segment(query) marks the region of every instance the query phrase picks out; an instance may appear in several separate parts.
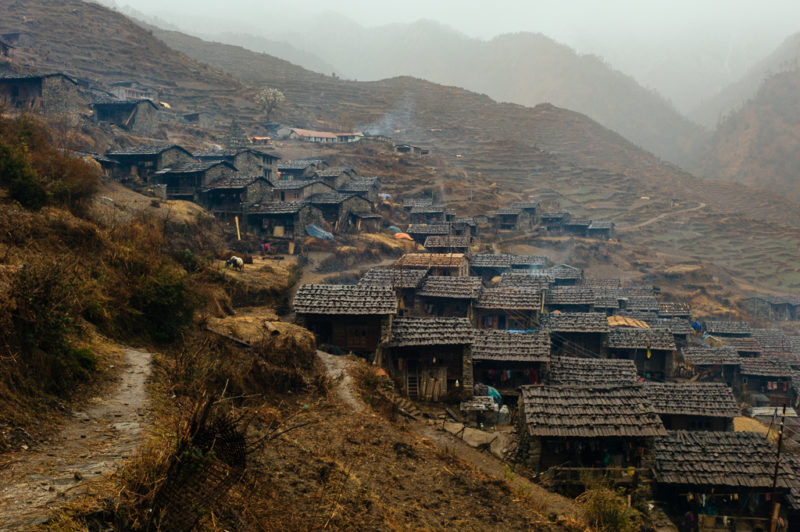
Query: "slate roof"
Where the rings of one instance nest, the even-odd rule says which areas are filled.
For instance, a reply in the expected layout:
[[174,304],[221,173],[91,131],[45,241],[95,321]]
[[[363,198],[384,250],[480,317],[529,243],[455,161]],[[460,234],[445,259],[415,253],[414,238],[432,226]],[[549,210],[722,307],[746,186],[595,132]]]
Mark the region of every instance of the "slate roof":
[[370,176],[353,176],[345,184],[340,187],[340,190],[344,192],[368,192],[373,187],[379,185],[379,177]]
[[523,202],[513,202],[510,207],[521,209],[538,209],[540,206],[540,202],[533,200]]
[[294,300],[295,311],[299,314],[358,315],[382,315],[397,314],[397,302],[395,294],[392,288],[381,286],[319,284],[307,284],[300,286]]
[[404,200],[403,205],[405,207],[410,207],[421,206],[432,205],[433,201],[432,198],[413,198]]
[[691,334],[692,330],[689,320],[682,318],[661,318],[649,317],[644,320],[654,329],[669,329],[673,335],[686,335]]
[[116,157],[123,156],[121,157],[134,156],[156,156],[172,148],[177,148],[184,151],[189,155],[191,155],[187,150],[177,145],[158,145],[156,146],[135,146],[126,148],[122,148],[108,151],[106,155],[110,157]]
[[540,217],[543,221],[548,220],[560,220],[569,217],[569,213],[565,212],[545,212],[540,214]]
[[232,170],[237,170],[234,166],[228,162],[212,160],[213,161],[195,161],[183,163],[177,166],[165,168],[155,173],[158,175],[171,174],[189,174],[208,171],[208,170],[217,166],[225,166]]
[[446,210],[446,206],[440,205],[416,205],[411,208],[411,214],[443,214]]
[[424,248],[448,248],[452,247],[463,248],[469,248],[471,237],[467,235],[460,236],[456,235],[432,235],[425,238]]
[[473,268],[486,268],[507,269],[511,267],[512,261],[512,255],[508,254],[474,254],[471,258],[470,263]]
[[228,176],[216,180],[210,183],[206,188],[206,190],[238,189],[245,188],[260,179],[267,181],[266,179],[260,176]]
[[687,362],[697,366],[726,365],[740,365],[741,359],[735,349],[728,347],[685,347],[682,351],[684,357]]
[[482,281],[480,277],[473,277],[429,276],[424,282],[418,293],[419,297],[462,299],[476,299],[480,293],[482,286]]
[[295,160],[289,160],[281,162],[277,164],[277,170],[288,170],[292,169],[297,170],[301,170],[313,165],[319,165],[323,164],[323,161],[319,159],[299,159]]
[[621,283],[620,279],[613,279],[591,278],[583,278],[580,284],[587,287],[599,289],[618,289],[621,287]]
[[311,204],[318,205],[338,205],[351,198],[356,197],[356,195],[337,192],[323,192],[314,194],[307,199]]
[[[755,488],[767,489],[771,487],[775,468],[775,448],[763,435],[751,432],[679,431],[670,431],[667,435],[655,439],[655,469],[656,481],[661,484],[704,487]],[[777,485],[781,488],[788,488],[797,484],[797,478],[787,463],[782,461]]]
[[561,356],[551,358],[551,369],[550,382],[555,385],[570,386],[577,386],[628,385],[637,383],[638,377],[634,361],[627,359],[605,359]]
[[742,375],[760,377],[791,377],[792,373],[792,369],[784,362],[780,360],[768,357],[761,356],[759,357],[740,357],[740,371]]
[[400,317],[393,320],[392,329],[392,339],[388,345],[398,347],[446,345],[461,345],[472,344],[475,330],[467,318],[434,318]]
[[418,288],[427,274],[425,269],[376,268],[375,268],[367,271],[359,281],[358,285],[373,286],[386,286],[405,289],[414,288]]
[[775,353],[792,352],[792,346],[788,336],[785,335],[782,331],[773,329],[765,329],[753,328],[751,331],[751,336],[761,345],[765,352]]
[[530,435],[542,437],[581,437],[586,438],[609,437],[641,437],[665,435],[666,431],[658,416],[647,402],[641,387],[636,385],[594,386],[586,387],[550,386],[522,386],[520,402],[524,409],[524,421]]
[[475,331],[475,335],[472,353],[474,360],[499,361],[542,362],[548,362],[550,354],[550,336],[545,333],[517,333],[495,330],[480,329]]
[[645,382],[643,388],[648,400],[658,414],[669,415],[683,415],[732,418],[740,415],[741,411],[730,388],[725,383],[667,383]]
[[451,232],[451,228],[450,224],[413,224],[408,226],[406,233],[410,235],[449,235]]
[[762,353],[763,349],[757,340],[751,337],[719,337],[725,345],[733,348],[740,353]]
[[593,305],[596,299],[594,292],[591,288],[587,288],[582,286],[557,286],[548,291],[546,303],[549,305]]
[[539,270],[526,270],[522,271],[510,271],[502,273],[499,286],[510,286],[534,288],[541,290],[548,288],[550,284],[552,284],[554,280],[551,274],[545,271]]
[[662,317],[689,317],[690,313],[690,308],[687,303],[679,302],[660,302],[658,305],[658,314]]
[[655,350],[676,350],[675,339],[669,330],[646,329],[637,329],[616,327],[609,330],[608,341],[608,347],[622,349],[645,349],[649,348]]
[[657,313],[659,306],[658,301],[654,295],[629,295],[624,297],[627,299],[626,308],[631,311],[640,311]]
[[513,255],[512,254],[511,261],[511,267],[545,267],[548,261],[547,256]]
[[543,327],[555,332],[601,333],[607,333],[609,329],[607,318],[603,313],[564,313],[554,314],[550,313],[541,315],[540,322]]
[[274,215],[291,214],[295,214],[308,205],[306,202],[300,201],[292,201],[290,202],[277,202],[261,205],[257,212],[251,211],[254,214],[270,214]]
[[274,188],[278,190],[297,190],[302,189],[315,184],[325,184],[320,180],[316,179],[312,180],[295,180],[287,181],[278,179],[272,182]]
[[552,267],[552,272],[555,279],[559,279],[563,280],[570,279],[574,279],[579,280],[583,278],[583,270],[569,265],[564,264],[560,264]]
[[705,323],[706,330],[709,334],[717,336],[718,335],[744,335],[746,336],[751,334],[751,329],[748,323],[741,321],[722,321],[710,320]]
[[496,215],[507,216],[517,216],[522,213],[522,209],[514,207],[503,207],[496,210],[495,213]]
[[578,227],[582,227],[587,228],[591,225],[592,221],[588,219],[573,218],[566,222],[565,221],[565,226],[569,227],[573,226]]
[[456,268],[460,266],[465,259],[465,255],[461,253],[406,253],[395,262],[396,267],[419,268],[444,267],[445,268]]
[[489,288],[485,288],[482,292],[475,306],[476,308],[506,310],[538,310],[541,306],[541,296],[539,290],[534,288],[503,286]]

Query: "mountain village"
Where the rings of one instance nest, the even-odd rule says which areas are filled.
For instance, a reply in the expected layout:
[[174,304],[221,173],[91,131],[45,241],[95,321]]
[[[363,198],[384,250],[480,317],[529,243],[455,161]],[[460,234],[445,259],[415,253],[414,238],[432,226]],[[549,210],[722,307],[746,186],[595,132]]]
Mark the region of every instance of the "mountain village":
[[[659,275],[643,260],[626,270],[602,270],[569,251],[579,246],[599,256],[607,246],[623,246],[641,224],[656,232],[660,217],[682,212],[684,198],[668,198],[669,209],[636,225],[607,211],[593,215],[571,200],[564,206],[556,194],[508,193],[502,180],[451,190],[423,176],[442,176],[468,156],[452,155],[434,141],[406,136],[404,132],[320,131],[316,122],[284,116],[270,123],[229,121],[229,127],[209,132],[223,114],[190,109],[175,96],[166,101],[165,88],[122,75],[109,84],[67,68],[57,71],[30,65],[0,73],[0,111],[9,116],[33,116],[112,139],[100,153],[95,145],[63,147],[62,152],[97,172],[103,185],[96,201],[117,208],[123,195],[154,211],[196,209],[217,228],[222,244],[204,269],[226,286],[255,286],[254,293],[267,291],[261,277],[289,271],[281,297],[256,299],[241,288],[199,327],[215,341],[254,357],[257,342],[307,339],[314,366],[340,371],[327,386],[340,392],[343,427],[349,414],[372,409],[400,431],[431,431],[460,461],[471,455],[531,484],[579,502],[590,486],[604,486],[641,514],[641,530],[756,531],[800,529],[800,333],[800,296],[757,287],[742,296],[736,311],[698,310],[671,285],[686,285],[712,299],[698,281]],[[12,64],[25,55],[34,34],[0,28],[0,53]],[[205,504],[184,498],[162,503],[164,529],[189,530],[207,517],[175,518],[180,507]],[[593,525],[556,516],[537,529],[591,530]],[[241,328],[250,319],[262,325],[249,340]],[[289,391],[285,375],[266,387]],[[230,380],[222,379],[217,404],[222,404]],[[0,511],[14,500],[0,491]],[[220,480],[218,497],[235,487]],[[404,176],[417,173],[419,184],[407,185]],[[291,350],[280,370],[294,368]],[[471,196],[493,197],[493,207]],[[359,375],[357,392],[347,371]]]

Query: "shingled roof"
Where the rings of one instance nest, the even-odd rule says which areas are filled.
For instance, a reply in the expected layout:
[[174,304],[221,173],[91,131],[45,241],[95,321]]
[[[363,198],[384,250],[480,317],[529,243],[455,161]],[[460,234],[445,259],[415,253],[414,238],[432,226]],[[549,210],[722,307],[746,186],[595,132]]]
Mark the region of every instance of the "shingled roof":
[[411,214],[443,214],[446,210],[446,206],[442,205],[432,205],[416,205],[412,206],[411,210]]
[[195,161],[183,163],[173,167],[165,168],[155,173],[158,175],[171,174],[190,174],[207,171],[218,166],[224,166],[235,171],[236,169],[233,165],[225,161],[210,160],[212,161]]
[[358,285],[373,286],[384,286],[396,288],[408,289],[418,288],[427,274],[426,269],[380,268],[372,268],[365,273],[359,281]]
[[508,254],[473,254],[470,263],[473,268],[484,268],[507,269],[511,267],[512,261],[512,255]]
[[263,176],[229,176],[227,177],[223,177],[212,182],[207,185],[206,190],[221,190],[232,189],[236,190],[245,188],[250,185],[259,180],[262,180],[269,184],[269,182]]
[[732,418],[740,415],[741,412],[730,388],[725,383],[665,383],[647,382],[642,385],[647,398],[658,414],[671,415],[683,415]]
[[278,202],[266,204],[262,204],[257,211],[250,211],[250,214],[260,214],[279,215],[296,214],[305,207],[309,206],[306,202],[300,201],[293,201],[289,202]]
[[634,361],[627,359],[605,359],[561,356],[551,358],[551,369],[550,382],[555,385],[571,386],[628,385],[637,383],[638,377]]
[[467,318],[431,318],[401,317],[393,319],[392,330],[392,338],[389,345],[396,347],[446,345],[461,345],[472,344],[475,330]]
[[504,286],[524,287],[535,288],[541,290],[548,288],[552,284],[554,279],[550,273],[540,270],[525,270],[523,271],[509,271],[502,273],[499,285]]
[[582,278],[580,285],[588,287],[598,289],[618,289],[621,287],[621,283],[620,279],[608,278]]
[[410,235],[447,235],[451,234],[451,224],[413,224],[408,226],[406,233]]
[[659,309],[658,301],[654,295],[626,295],[625,298],[627,300],[625,308],[630,311],[648,312],[657,313]]
[[511,260],[511,266],[517,268],[542,268],[547,265],[548,260],[546,256],[517,255],[512,255]]
[[560,280],[566,280],[570,279],[579,280],[583,278],[583,270],[566,264],[560,264],[553,267],[551,271],[555,279]]
[[176,148],[191,156],[191,153],[182,147],[177,145],[158,145],[154,146],[136,146],[111,150],[106,153],[106,155],[113,158],[124,157],[147,156],[155,156],[159,155],[165,151]]
[[461,253],[406,253],[395,262],[395,265],[399,267],[416,268],[429,268],[433,267],[448,268],[456,268],[460,266],[465,259],[465,255]]
[[[775,468],[775,448],[763,435],[751,432],[679,431],[670,431],[667,435],[655,439],[655,467],[656,481],[661,484],[706,487],[760,488],[765,489],[771,487]],[[778,488],[789,488],[797,484],[798,478],[783,460],[778,477]]]
[[545,362],[549,360],[550,348],[550,336],[545,333],[516,333],[496,330],[480,329],[475,331],[475,335],[473,347],[473,360],[537,362]]
[[741,359],[735,349],[728,347],[685,347],[682,351],[684,357],[687,362],[696,366],[732,365],[737,366],[741,364]]
[[432,235],[426,237],[424,244],[424,248],[469,248],[471,237],[468,235]]
[[289,181],[279,180],[273,180],[272,183],[273,187],[278,190],[298,190],[303,189],[312,185],[321,184],[329,188],[328,185],[324,184],[321,180],[316,179],[314,180],[293,180]]
[[543,327],[555,332],[599,333],[608,333],[609,327],[606,315],[601,313],[560,313],[556,314],[550,313],[541,315],[540,322]]
[[760,377],[791,377],[792,373],[792,369],[783,361],[769,357],[761,356],[759,357],[741,357],[740,364],[740,371],[742,375]]
[[524,409],[524,421],[530,435],[542,437],[641,437],[665,435],[666,431],[658,416],[647,402],[641,387],[637,385],[574,387],[568,386],[522,386],[520,401]]
[[609,330],[608,341],[608,347],[622,349],[646,349],[648,348],[656,350],[675,350],[676,348],[674,337],[669,330],[648,329],[628,328],[616,327]]
[[360,201],[366,201],[356,195],[352,194],[337,192],[323,192],[314,194],[308,198],[308,202],[314,205],[337,205],[342,203],[351,198],[358,197]]
[[728,335],[747,336],[751,335],[751,329],[748,323],[741,321],[710,321],[705,322],[706,330],[709,334],[714,335],[724,336]]
[[391,288],[380,286],[317,284],[307,284],[300,286],[294,300],[295,311],[299,314],[358,315],[382,315],[397,314],[397,302],[395,294]]
[[756,339],[751,337],[722,337],[721,339],[724,345],[734,348],[739,353],[763,353],[764,350]]
[[683,302],[660,302],[658,305],[658,314],[662,317],[683,317],[688,318],[690,315],[690,308],[688,304]]
[[277,170],[301,170],[313,165],[313,166],[317,166],[323,164],[323,161],[319,159],[298,159],[294,160],[289,160],[283,161],[277,164]]
[[535,310],[541,308],[541,296],[539,290],[534,288],[503,286],[484,289],[475,305],[475,308],[509,310]]
[[444,276],[429,276],[424,282],[418,293],[419,297],[440,298],[465,299],[475,299],[479,296],[482,286],[482,281],[480,277],[472,277],[464,276],[460,277]]
[[355,176],[348,179],[346,183],[339,188],[343,192],[354,192],[359,193],[368,192],[373,187],[379,184],[379,178],[374,176]]
[[547,294],[546,303],[549,305],[593,305],[596,299],[594,291],[590,288],[579,286],[563,286],[559,287],[553,287]]

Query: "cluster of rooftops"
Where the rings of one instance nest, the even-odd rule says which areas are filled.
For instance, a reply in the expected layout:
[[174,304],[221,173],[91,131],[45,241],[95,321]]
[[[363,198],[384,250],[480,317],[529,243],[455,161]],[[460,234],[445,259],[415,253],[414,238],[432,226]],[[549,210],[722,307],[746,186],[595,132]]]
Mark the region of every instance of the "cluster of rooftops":
[[[658,485],[700,490],[713,488],[765,490],[771,485],[774,447],[763,435],[733,431],[733,419],[742,414],[741,404],[770,405],[795,404],[800,390],[800,339],[775,330],[753,328],[744,322],[723,320],[692,321],[688,304],[663,300],[656,286],[623,283],[618,279],[587,278],[581,269],[565,264],[551,265],[546,257],[499,254],[415,253],[401,256],[391,268],[368,270],[356,284],[301,285],[293,303],[299,320],[316,333],[320,342],[363,354],[372,353],[410,396],[424,400],[422,381],[445,380],[440,399],[448,392],[472,393],[472,384],[493,385],[517,410],[521,437],[532,467],[543,470],[554,465],[581,461],[574,449],[608,447],[626,466],[649,467]],[[791,487],[800,486],[799,470],[783,464],[778,486],[788,498]],[[616,447],[620,442],[643,453],[636,459]],[[363,329],[352,336],[355,323]]]

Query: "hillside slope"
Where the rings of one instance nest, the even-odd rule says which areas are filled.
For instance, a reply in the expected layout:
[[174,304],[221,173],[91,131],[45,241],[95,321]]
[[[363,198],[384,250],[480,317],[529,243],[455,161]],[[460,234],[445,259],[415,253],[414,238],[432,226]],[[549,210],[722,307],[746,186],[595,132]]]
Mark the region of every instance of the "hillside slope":
[[[502,35],[488,41],[471,38],[437,23],[423,20],[410,24],[398,24],[375,28],[365,28],[345,18],[329,14],[322,23],[312,21],[311,27],[292,40],[303,43],[305,49],[326,61],[343,77],[364,80],[375,80],[407,75],[488,95],[495,100],[530,106],[548,103],[585,114],[640,146],[670,161],[679,163],[687,161],[693,145],[705,135],[703,129],[682,116],[660,95],[641,86],[632,78],[612,68],[599,57],[578,54],[572,49],[541,34],[522,33]],[[240,39],[232,40],[223,36],[223,41],[263,51],[291,60],[303,59],[295,54],[288,56],[278,47],[258,48]],[[301,62],[305,67],[313,69],[316,62]]]
[[727,181],[731,181],[769,190],[796,201],[800,201],[800,183],[797,179],[797,169],[800,164],[800,109],[797,102],[800,91],[800,70],[792,70],[773,75],[765,80],[755,97],[745,103],[743,107],[720,123],[702,163],[702,171],[705,176]]

